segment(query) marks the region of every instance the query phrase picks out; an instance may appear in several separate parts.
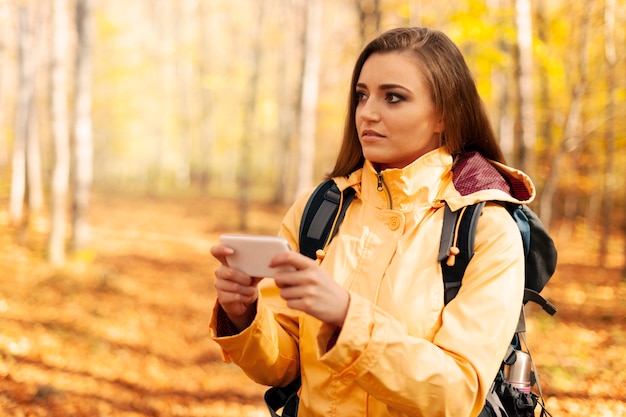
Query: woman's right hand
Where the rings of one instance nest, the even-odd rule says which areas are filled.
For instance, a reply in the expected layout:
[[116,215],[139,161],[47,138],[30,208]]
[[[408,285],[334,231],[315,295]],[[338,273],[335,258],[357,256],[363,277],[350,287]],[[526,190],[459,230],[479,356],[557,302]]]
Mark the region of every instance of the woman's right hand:
[[211,247],[211,253],[221,264],[215,271],[216,280],[215,285],[218,301],[224,311],[230,320],[240,332],[251,324],[255,316],[256,310],[256,301],[258,298],[258,284],[262,278],[256,277],[252,277],[239,270],[229,267],[225,257],[231,255],[235,252],[229,247],[221,244]]

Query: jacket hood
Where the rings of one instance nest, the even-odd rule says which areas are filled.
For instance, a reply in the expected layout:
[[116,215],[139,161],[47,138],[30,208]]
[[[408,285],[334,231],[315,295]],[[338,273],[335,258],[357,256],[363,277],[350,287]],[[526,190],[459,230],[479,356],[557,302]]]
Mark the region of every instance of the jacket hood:
[[452,179],[452,186],[447,189],[442,199],[447,202],[453,211],[464,206],[482,201],[500,201],[521,204],[529,204],[534,200],[536,193],[534,185],[528,175],[521,171],[500,163],[484,158],[479,152],[468,152],[461,155],[451,171]]
[[[477,152],[468,152],[461,155],[455,163],[452,156],[443,148],[439,148],[424,155],[402,169],[390,169],[377,172],[370,161],[365,161],[364,167],[345,177],[334,178],[340,189],[355,187],[358,198],[379,199],[375,204],[380,207],[386,207],[388,202],[384,201],[384,193],[372,193],[378,187],[378,183],[382,177],[385,187],[389,188],[392,207],[401,208],[404,201],[415,201],[416,194],[422,194],[418,200],[437,208],[447,203],[453,211],[481,201],[500,201],[521,204],[529,204],[535,197],[536,191],[534,185],[528,175],[521,171],[500,163],[487,159]],[[374,187],[366,186],[373,181]]]

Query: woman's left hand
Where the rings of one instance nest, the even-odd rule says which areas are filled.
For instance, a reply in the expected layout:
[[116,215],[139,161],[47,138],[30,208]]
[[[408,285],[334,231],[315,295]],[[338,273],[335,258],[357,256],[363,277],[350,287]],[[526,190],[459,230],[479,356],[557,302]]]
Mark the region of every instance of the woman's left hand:
[[301,311],[314,317],[325,323],[339,327],[342,327],[346,317],[350,300],[349,292],[334,281],[317,262],[295,251],[290,251],[273,257],[270,267],[279,267],[291,266],[295,271],[290,268],[277,272],[274,277],[276,285],[280,290],[280,296],[285,300],[290,308]]

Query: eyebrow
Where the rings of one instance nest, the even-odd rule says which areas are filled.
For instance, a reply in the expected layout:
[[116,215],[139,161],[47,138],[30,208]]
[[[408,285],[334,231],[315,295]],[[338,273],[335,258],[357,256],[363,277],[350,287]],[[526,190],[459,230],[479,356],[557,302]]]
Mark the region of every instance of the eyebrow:
[[[410,90],[402,85],[398,84],[383,84],[379,86],[379,89],[384,90],[396,89],[400,89],[404,90],[408,92],[412,92]],[[356,87],[361,88],[367,88],[367,85],[364,83],[358,83],[357,82]]]

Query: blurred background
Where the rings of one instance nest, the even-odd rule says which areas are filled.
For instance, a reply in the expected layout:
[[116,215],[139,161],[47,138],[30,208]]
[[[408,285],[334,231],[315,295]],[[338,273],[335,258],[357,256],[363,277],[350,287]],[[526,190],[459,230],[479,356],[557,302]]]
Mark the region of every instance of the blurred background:
[[206,324],[214,298],[208,250],[222,231],[274,233],[289,203],[332,168],[342,135],[352,65],[366,41],[395,26],[416,25],[441,29],[459,45],[472,71],[509,163],[531,174],[539,193],[532,207],[555,236],[560,252],[559,270],[545,291],[562,310],[554,318],[530,317],[550,406],[561,415],[626,415],[626,331],[624,327],[626,292],[626,57],[626,0],[448,0],[133,0],[0,0],[0,383],[0,415],[264,415],[261,390],[221,359],[207,337]]

